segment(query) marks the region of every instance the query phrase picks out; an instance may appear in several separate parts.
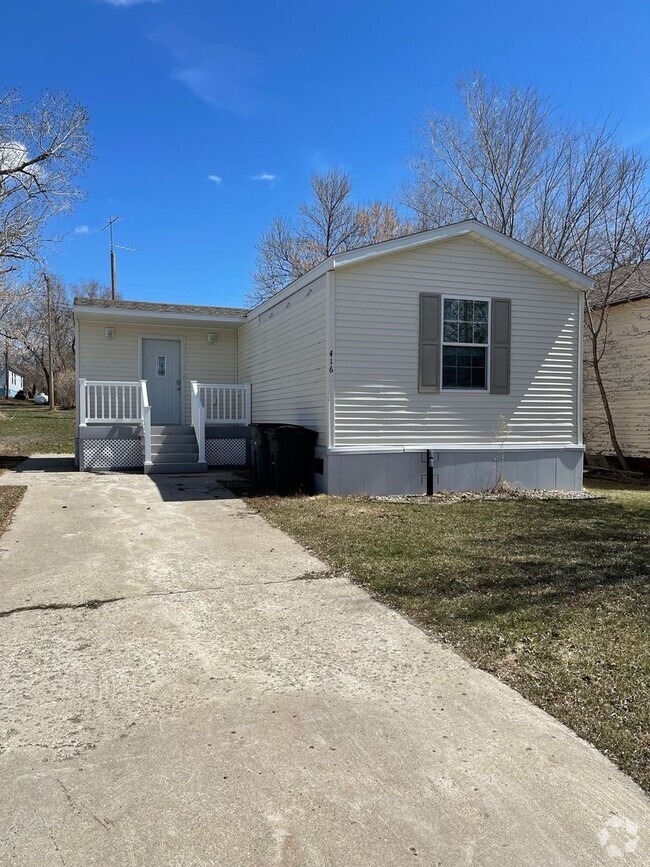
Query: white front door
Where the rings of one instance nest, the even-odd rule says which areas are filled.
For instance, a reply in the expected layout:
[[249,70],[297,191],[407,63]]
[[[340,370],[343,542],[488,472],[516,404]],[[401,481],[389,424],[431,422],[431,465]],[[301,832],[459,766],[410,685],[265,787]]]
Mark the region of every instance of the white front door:
[[147,338],[142,340],[142,378],[146,380],[149,400],[151,407],[151,423],[157,425],[181,423],[181,361],[180,340]]

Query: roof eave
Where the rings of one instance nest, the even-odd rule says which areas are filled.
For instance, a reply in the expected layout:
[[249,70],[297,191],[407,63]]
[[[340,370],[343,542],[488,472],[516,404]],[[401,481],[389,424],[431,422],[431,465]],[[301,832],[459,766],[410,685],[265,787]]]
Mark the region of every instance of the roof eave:
[[79,319],[104,319],[108,318],[128,320],[135,320],[152,319],[171,322],[176,321],[212,324],[225,324],[240,325],[247,321],[245,316],[230,316],[215,314],[194,314],[179,312],[149,310],[141,309],[132,309],[108,307],[101,307],[90,305],[73,305],[73,313]]

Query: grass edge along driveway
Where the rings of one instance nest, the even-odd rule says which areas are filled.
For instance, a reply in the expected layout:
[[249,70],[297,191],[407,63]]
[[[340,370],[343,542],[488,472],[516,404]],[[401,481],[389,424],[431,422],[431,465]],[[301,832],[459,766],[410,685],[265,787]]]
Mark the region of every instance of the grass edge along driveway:
[[13,486],[3,485],[0,488],[0,536],[7,530],[14,512],[17,507],[20,503],[26,490],[26,486],[20,485]]
[[491,672],[599,748],[649,792],[650,788],[650,604],[648,590],[650,554],[650,490],[599,483],[590,486],[605,499],[575,500],[537,500],[533,499],[471,500],[443,505],[386,502],[368,498],[318,497],[255,497],[248,500],[262,515],[422,627],[454,647],[478,667]]

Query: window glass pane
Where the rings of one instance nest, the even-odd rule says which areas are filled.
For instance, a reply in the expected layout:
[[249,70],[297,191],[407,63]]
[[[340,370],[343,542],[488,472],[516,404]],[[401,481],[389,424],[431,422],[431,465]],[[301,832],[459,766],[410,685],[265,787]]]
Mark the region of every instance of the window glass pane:
[[446,299],[444,303],[444,320],[458,320],[458,308],[459,302],[456,300]]
[[443,346],[443,371],[442,384],[444,388],[463,388],[484,389],[486,385],[486,357],[487,349],[483,347],[467,347]]
[[487,323],[483,324],[475,324],[473,327],[473,343],[487,343]]
[[456,388],[456,367],[443,367],[443,388]]
[[458,342],[459,338],[459,327],[458,323],[453,323],[445,322],[444,326],[443,335],[443,340],[446,342]]
[[459,328],[459,342],[464,343],[473,343],[473,327],[471,323],[461,322]]
[[157,375],[163,377],[166,375],[166,356],[157,356]]
[[473,319],[475,323],[487,323],[488,319],[488,302],[484,301],[475,301],[474,306]]
[[459,302],[459,320],[467,322],[472,322],[473,318],[473,302],[464,300]]

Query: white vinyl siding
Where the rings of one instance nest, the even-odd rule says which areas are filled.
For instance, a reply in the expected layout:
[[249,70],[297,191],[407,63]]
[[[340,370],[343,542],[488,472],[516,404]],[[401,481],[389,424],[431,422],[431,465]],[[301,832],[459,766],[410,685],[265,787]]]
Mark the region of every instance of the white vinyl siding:
[[[615,425],[615,429],[623,452],[630,457],[650,457],[650,333],[648,327],[650,316],[650,299],[643,299],[635,302],[613,306],[608,313],[608,332],[607,343],[600,367]],[[593,454],[614,454],[606,422],[601,398],[590,361],[591,347],[589,339],[585,335],[584,396],[584,435],[587,452]]]
[[[167,339],[182,339],[181,352],[181,366],[183,382],[183,423],[188,424],[190,420],[190,380],[196,380],[206,383],[237,383],[237,333],[235,328],[222,329],[212,326],[197,328],[192,327],[134,324],[110,323],[116,332],[111,340],[104,336],[108,323],[79,320],[78,376],[84,379],[137,381],[140,376],[139,353],[139,337],[145,338],[155,336]],[[216,342],[212,345],[208,343],[208,333],[216,333]]]
[[[503,253],[473,239],[462,237],[361,263],[335,271],[335,445],[339,447],[425,446],[437,443],[479,444],[504,442],[513,443],[569,444],[577,442],[578,334],[579,292],[518,262]],[[512,302],[511,389],[508,395],[465,390],[423,394],[418,391],[419,294],[423,292],[464,297],[510,298]]]
[[326,277],[321,277],[260,315],[252,313],[249,321],[239,328],[239,380],[252,383],[252,422],[278,422],[299,424],[318,431],[320,444],[326,443]]

